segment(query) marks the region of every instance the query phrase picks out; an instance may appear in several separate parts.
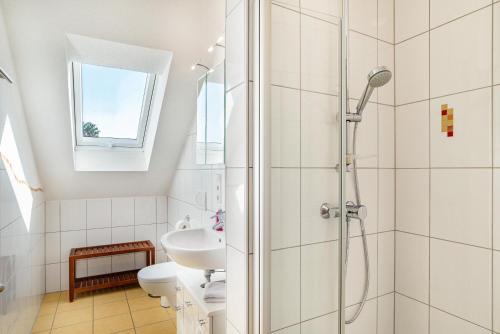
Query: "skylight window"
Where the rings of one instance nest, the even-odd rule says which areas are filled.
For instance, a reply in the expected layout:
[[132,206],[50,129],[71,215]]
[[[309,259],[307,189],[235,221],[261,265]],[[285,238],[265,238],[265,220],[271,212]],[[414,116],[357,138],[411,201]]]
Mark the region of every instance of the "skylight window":
[[73,67],[75,102],[75,138],[78,146],[96,146],[141,148],[143,145],[151,102],[155,79],[155,75],[138,71],[74,62]]

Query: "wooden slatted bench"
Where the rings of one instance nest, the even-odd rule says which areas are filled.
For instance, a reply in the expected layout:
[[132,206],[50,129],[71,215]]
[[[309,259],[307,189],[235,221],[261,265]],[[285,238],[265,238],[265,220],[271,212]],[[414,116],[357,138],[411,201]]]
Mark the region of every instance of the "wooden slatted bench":
[[72,248],[69,257],[69,299],[71,303],[74,299],[75,293],[92,291],[101,289],[128,285],[138,283],[137,274],[139,269],[122,272],[118,272],[95,276],[75,278],[76,264],[77,260],[100,257],[140,252],[146,252],[146,265],[148,266],[155,263],[155,248],[151,241],[146,240],[144,241],[139,241],[95,246],[78,248]]

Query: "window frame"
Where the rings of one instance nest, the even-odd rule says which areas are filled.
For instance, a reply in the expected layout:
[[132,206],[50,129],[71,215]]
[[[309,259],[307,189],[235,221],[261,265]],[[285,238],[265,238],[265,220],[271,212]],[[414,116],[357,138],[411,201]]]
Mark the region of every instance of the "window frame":
[[126,138],[100,137],[83,137],[83,107],[82,84],[82,64],[106,67],[116,69],[120,68],[110,66],[88,63],[84,63],[73,61],[72,66],[74,106],[74,132],[76,147],[118,148],[139,149],[143,148],[152,104],[156,80],[156,74],[147,73],[146,83],[141,110],[141,112],[136,139]]

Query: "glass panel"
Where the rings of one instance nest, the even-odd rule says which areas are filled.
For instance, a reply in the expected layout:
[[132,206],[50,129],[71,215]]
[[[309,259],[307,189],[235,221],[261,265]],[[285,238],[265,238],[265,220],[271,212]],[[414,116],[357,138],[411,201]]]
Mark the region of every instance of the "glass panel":
[[340,205],[342,179],[339,171],[341,134],[340,113],[341,74],[339,65],[340,53],[340,25],[337,17],[314,14],[308,8],[293,9],[272,3],[271,8],[271,116],[271,201],[270,205],[271,225],[271,332],[328,334],[337,333],[340,326],[339,315],[340,283],[341,279],[340,222],[332,209],[330,217],[321,217],[320,208],[323,203],[336,208]]
[[81,71],[82,97],[82,129],[84,137],[92,137],[126,139],[137,139],[139,127],[148,77],[147,73],[87,64],[82,64]]

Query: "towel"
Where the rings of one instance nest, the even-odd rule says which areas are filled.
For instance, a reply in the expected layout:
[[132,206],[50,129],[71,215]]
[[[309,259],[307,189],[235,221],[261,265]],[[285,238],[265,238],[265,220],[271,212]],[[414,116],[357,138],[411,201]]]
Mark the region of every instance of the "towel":
[[223,281],[218,281],[210,282],[206,283],[204,293],[204,301],[208,303],[221,303],[225,302],[226,298],[226,284],[225,280],[221,280]]

